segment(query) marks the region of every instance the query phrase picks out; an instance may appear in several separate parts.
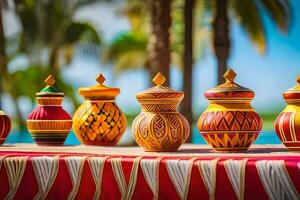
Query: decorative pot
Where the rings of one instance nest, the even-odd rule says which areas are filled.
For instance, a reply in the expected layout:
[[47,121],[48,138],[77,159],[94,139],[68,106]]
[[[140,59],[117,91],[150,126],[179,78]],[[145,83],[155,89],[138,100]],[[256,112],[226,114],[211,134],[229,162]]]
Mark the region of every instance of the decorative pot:
[[115,102],[115,97],[120,93],[120,89],[116,88],[108,87],[103,84],[105,80],[104,76],[101,73],[96,79],[99,85],[91,87],[81,88],[78,90],[80,95],[86,99],[81,106],[77,110],[73,116],[73,129],[77,137],[81,143],[88,145],[110,146],[116,144],[126,130],[127,122],[125,115],[120,110]]
[[11,129],[11,121],[9,117],[1,110],[0,113],[0,133],[1,131],[0,138],[0,145],[4,143]]
[[180,114],[177,110],[178,105],[185,95],[180,91],[176,91],[164,86],[165,78],[161,73],[158,73],[152,81],[157,85],[136,95],[136,97],[142,108],[141,112],[134,120],[132,127],[133,136],[139,146],[141,146],[146,151],[160,152],[165,151],[176,151],[186,140],[190,132],[189,124],[183,115]]
[[274,125],[276,133],[282,142],[286,147],[288,150],[293,151],[300,151],[300,77],[299,75],[297,79],[298,85],[290,89],[283,93],[283,97],[286,101],[287,105],[284,110],[280,113],[276,120]]
[[55,80],[53,76],[49,75],[45,80],[45,82],[48,85],[39,92],[35,94],[38,105],[29,115],[27,121],[27,126],[29,131],[35,142],[39,145],[63,145],[66,138],[70,132],[72,125],[72,121],[71,117],[62,107],[62,102],[64,98],[64,93],[61,92],[54,87]]
[[256,139],[262,128],[262,121],[260,117],[253,109],[250,104],[255,95],[253,91],[237,84],[234,81],[236,74],[232,69],[228,69],[224,76],[226,82],[205,92],[205,96],[209,101],[209,106],[200,117],[198,121],[198,129],[207,143],[216,151],[236,152],[237,151],[246,151]]

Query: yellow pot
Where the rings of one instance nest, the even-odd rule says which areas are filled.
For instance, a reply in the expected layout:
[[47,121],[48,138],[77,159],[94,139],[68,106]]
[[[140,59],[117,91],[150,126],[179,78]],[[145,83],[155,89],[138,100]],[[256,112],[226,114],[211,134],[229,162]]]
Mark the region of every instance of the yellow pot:
[[165,81],[165,77],[161,74],[159,72],[153,80],[156,85],[153,87],[143,92],[137,94],[136,98],[141,105],[142,111],[135,119],[132,126],[133,137],[139,145],[146,151],[152,151],[156,152],[167,151],[176,151],[186,140],[190,132],[189,124],[183,115],[182,115],[177,111],[178,103],[182,100],[184,95],[183,92],[176,91],[166,87],[162,86]]
[[126,130],[127,122],[125,115],[120,110],[115,102],[115,97],[119,94],[120,90],[119,88],[114,88],[103,85],[105,79],[101,73],[97,78],[99,85],[91,87],[83,88],[79,88],[79,94],[85,98],[85,100],[81,106],[77,109],[73,116],[73,129],[77,137],[81,143],[88,145],[110,146],[116,144]]

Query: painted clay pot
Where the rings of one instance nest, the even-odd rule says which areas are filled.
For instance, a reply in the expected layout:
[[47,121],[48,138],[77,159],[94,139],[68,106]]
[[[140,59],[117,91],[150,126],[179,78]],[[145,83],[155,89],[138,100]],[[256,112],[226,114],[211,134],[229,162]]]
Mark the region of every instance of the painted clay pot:
[[61,92],[54,87],[55,80],[53,76],[50,74],[44,82],[48,85],[40,91],[41,92],[36,93],[36,99],[38,104],[37,108],[32,111],[29,115],[27,121],[27,126],[30,133],[36,144],[41,145],[63,145],[66,138],[70,132],[72,125],[72,121],[71,117],[62,107],[62,102],[64,98],[64,93]]
[[115,102],[115,98],[120,92],[120,88],[114,88],[103,85],[105,78],[101,73],[96,79],[99,84],[97,86],[81,88],[78,90],[79,94],[85,98],[85,100],[81,106],[77,110],[73,116],[73,129],[77,137],[81,143],[88,145],[110,146],[116,144],[126,130],[127,122],[125,115],[120,110]]
[[146,151],[160,152],[167,151],[176,151],[186,140],[190,132],[189,124],[183,115],[180,114],[177,110],[178,105],[185,95],[180,91],[176,91],[164,86],[165,78],[161,73],[158,73],[153,80],[156,86],[137,94],[136,97],[142,108],[141,112],[134,120],[132,127],[133,136],[138,145],[142,147]]
[[207,143],[216,151],[234,152],[241,151],[246,151],[256,139],[262,128],[262,121],[260,117],[253,109],[250,104],[255,95],[253,91],[237,84],[234,81],[236,74],[231,68],[224,75],[226,82],[205,92],[205,96],[209,101],[209,106],[200,117],[197,124],[200,132]]
[[300,151],[300,77],[299,75],[297,79],[298,85],[290,89],[283,93],[283,97],[286,101],[287,105],[284,110],[280,113],[276,120],[274,125],[276,133],[282,142],[286,147],[288,150],[293,151]]
[[3,144],[5,141],[11,129],[11,121],[9,117],[2,111],[0,111],[0,134],[1,132],[0,137],[0,144]]

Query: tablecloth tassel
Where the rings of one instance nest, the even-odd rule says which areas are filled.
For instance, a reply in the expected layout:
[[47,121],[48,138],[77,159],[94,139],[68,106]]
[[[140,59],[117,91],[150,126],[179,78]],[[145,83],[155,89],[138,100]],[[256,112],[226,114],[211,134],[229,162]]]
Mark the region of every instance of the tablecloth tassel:
[[202,179],[207,190],[209,194],[209,198],[210,200],[214,200],[215,198],[216,181],[217,171],[217,166],[219,159],[215,159],[213,160],[202,160],[198,162],[198,168]]
[[104,166],[105,162],[107,158],[108,157],[91,157],[87,159],[87,160],[89,164],[90,170],[92,174],[95,185],[95,192],[93,198],[95,200],[100,198],[101,192],[102,181]]
[[7,157],[4,159],[4,163],[6,170],[9,182],[9,185],[10,189],[8,193],[5,198],[5,199],[9,200],[14,198],[16,191],[17,191],[25,171],[26,166],[28,158],[28,156],[21,157],[17,156],[15,157]]
[[39,190],[37,194],[34,199],[45,199],[53,184],[57,176],[59,167],[59,157],[57,156],[51,157],[47,156],[43,156],[41,157],[33,157],[31,160],[38,185]]
[[83,169],[84,163],[86,159],[86,157],[78,156],[68,156],[70,157],[65,157],[65,159],[70,177],[72,182],[73,187],[70,193],[69,192],[68,200],[72,200],[76,198],[77,193],[80,186],[81,180],[81,176]]
[[167,170],[170,178],[180,198],[184,200],[187,199],[189,188],[191,174],[192,168],[195,158],[188,160],[167,160],[166,163]]
[[255,164],[261,181],[268,196],[271,200],[284,199],[300,199],[299,195],[293,183],[285,166],[284,160],[262,160],[260,161],[256,161],[256,163]]
[[230,159],[224,162],[224,166],[228,177],[230,181],[232,187],[237,197],[237,199],[243,200],[244,199],[245,181],[245,174],[247,159],[238,160],[234,160]]
[[148,185],[153,193],[153,200],[157,200],[158,199],[159,189],[159,166],[161,159],[161,157],[159,157],[155,159],[143,159],[140,161],[140,165],[145,179]]
[[131,199],[134,193],[136,185],[138,172],[138,168],[141,157],[138,157],[134,159],[133,164],[130,175],[128,186],[127,185],[124,174],[121,162],[121,158],[112,158],[111,161],[112,169],[119,188],[121,194],[121,198],[124,200],[128,200]]

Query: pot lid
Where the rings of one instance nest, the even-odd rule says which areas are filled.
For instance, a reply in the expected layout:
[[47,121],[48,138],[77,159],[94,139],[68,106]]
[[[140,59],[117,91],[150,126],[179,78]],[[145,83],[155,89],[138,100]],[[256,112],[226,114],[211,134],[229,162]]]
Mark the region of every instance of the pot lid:
[[284,99],[289,102],[300,102],[300,75],[299,75],[296,80],[298,84],[295,86],[289,89],[285,92],[283,94]]
[[6,113],[4,111],[0,110],[0,115],[6,115]]
[[235,76],[236,78],[236,73],[231,69],[230,68],[224,73],[223,77],[225,78],[226,82],[220,85],[206,91],[205,93],[205,97],[210,100],[233,100],[231,99],[240,100],[249,100],[253,99],[255,95],[253,91],[251,89],[247,88],[246,88],[234,82]]
[[166,79],[164,75],[159,72],[158,72],[154,78],[153,77],[153,82],[155,85],[155,86],[148,89],[139,93],[138,92],[136,96],[137,100],[168,100],[172,101],[173,100],[180,101],[183,97],[184,95],[182,91],[177,91],[162,85],[165,83]]
[[39,97],[45,97],[49,96],[62,97],[64,96],[64,93],[60,91],[56,88],[53,86],[56,81],[54,77],[50,74],[44,81],[46,83],[46,87],[43,88],[40,92],[36,93],[36,96]]
[[120,89],[119,88],[109,87],[105,85],[104,86],[105,77],[101,74],[99,74],[96,79],[96,80],[99,84],[95,86],[79,88],[78,93],[82,96],[88,99],[113,99],[120,93]]

